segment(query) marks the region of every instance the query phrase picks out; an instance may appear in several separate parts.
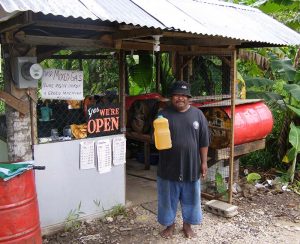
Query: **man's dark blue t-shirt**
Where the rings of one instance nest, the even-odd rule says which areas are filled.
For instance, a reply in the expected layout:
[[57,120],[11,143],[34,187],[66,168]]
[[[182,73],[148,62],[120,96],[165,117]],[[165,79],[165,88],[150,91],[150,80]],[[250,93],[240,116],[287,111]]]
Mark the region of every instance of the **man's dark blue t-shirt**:
[[200,153],[199,151],[201,147],[208,147],[209,143],[209,134],[207,121],[201,110],[192,106],[185,112],[179,112],[172,106],[171,106],[159,112],[159,114],[168,119],[170,131],[171,132],[172,148],[165,150],[160,150],[159,153],[158,176],[164,179],[178,181],[194,181],[200,179]]

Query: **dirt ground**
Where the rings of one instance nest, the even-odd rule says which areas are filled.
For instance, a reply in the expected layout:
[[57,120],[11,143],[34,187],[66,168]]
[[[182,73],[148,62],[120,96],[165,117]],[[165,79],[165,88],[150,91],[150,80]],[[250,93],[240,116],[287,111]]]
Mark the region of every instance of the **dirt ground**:
[[[292,192],[282,191],[272,191],[264,189],[255,191],[248,195],[241,193],[235,195],[233,204],[238,206],[238,214],[231,218],[227,218],[221,217],[203,210],[203,224],[193,227],[198,236],[190,240],[185,238],[181,230],[182,220],[179,211],[177,215],[176,229],[175,234],[172,239],[164,239],[160,237],[159,232],[164,228],[157,223],[155,214],[141,206],[127,207],[127,216],[121,215],[112,218],[108,217],[95,220],[91,222],[82,222],[79,228],[69,232],[64,231],[48,236],[43,236],[43,243],[53,244],[56,243],[82,243],[86,244],[103,243],[171,243],[220,243],[224,244],[239,243],[245,244],[250,243],[268,244],[273,243],[300,244],[300,196]],[[203,206],[207,200],[203,199]]]

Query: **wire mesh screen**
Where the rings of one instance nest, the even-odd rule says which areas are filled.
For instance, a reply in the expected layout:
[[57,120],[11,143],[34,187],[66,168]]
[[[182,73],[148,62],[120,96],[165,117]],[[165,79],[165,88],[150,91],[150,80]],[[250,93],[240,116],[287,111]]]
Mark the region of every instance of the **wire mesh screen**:
[[[86,116],[88,107],[98,104],[116,103],[118,99],[117,91],[119,78],[118,77],[118,60],[109,54],[103,54],[97,59],[82,59],[48,60],[43,63],[44,68],[68,70],[82,70],[84,75],[83,84],[83,93],[85,98],[81,101],[77,100],[46,100],[39,98],[36,105],[37,117],[37,131],[38,143],[54,142],[69,140],[82,139],[87,137],[87,118]],[[39,84],[38,93],[40,94],[41,88],[41,84]]]
[[192,100],[192,105],[197,106],[204,114],[209,124],[210,138],[210,142],[208,160],[208,170],[206,178],[201,180],[202,193],[212,196],[212,197],[227,201],[228,199],[228,182],[230,174],[229,169],[230,148],[231,122],[230,109],[231,105],[230,98],[230,68],[224,57],[210,56],[194,57],[193,64],[193,71],[190,80],[194,97]]
[[66,140],[74,138],[70,130],[72,124],[81,124],[85,123],[85,119],[84,115],[81,101],[77,101],[77,106],[72,107],[69,101],[57,100],[53,100],[51,101],[39,101],[37,105],[37,117],[38,115],[37,128],[39,142],[54,141],[62,140]]
[[[229,170],[230,148],[231,134],[231,122],[230,107],[231,109],[230,82],[231,78],[230,57],[206,56],[200,56],[192,58],[186,58],[186,60],[192,60],[191,64],[187,65],[181,64],[181,67],[185,67],[182,72],[182,79],[189,82],[191,86],[191,92],[193,97],[190,100],[191,105],[200,109],[204,114],[209,124],[210,138],[210,142],[208,160],[208,171],[206,179],[202,180],[202,193],[210,197],[228,201],[228,185],[230,173]],[[164,97],[156,94],[149,94],[136,97],[136,96],[129,98],[131,105],[127,112],[127,129],[129,137],[128,144],[130,156],[142,163],[146,163],[145,158],[145,146],[142,142],[147,142],[147,134],[149,142],[153,132],[152,123],[158,111],[170,103],[168,96]],[[148,156],[148,163],[155,166],[158,162],[158,152],[154,147],[150,146],[150,151]],[[165,81],[170,79],[161,80],[162,86]]]

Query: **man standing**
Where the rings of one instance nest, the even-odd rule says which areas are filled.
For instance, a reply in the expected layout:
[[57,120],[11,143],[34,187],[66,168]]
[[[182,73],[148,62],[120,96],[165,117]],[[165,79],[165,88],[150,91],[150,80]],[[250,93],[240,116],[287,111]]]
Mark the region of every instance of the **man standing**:
[[202,220],[200,180],[200,172],[204,178],[207,172],[207,154],[209,142],[209,135],[207,121],[202,112],[196,107],[190,106],[189,99],[191,96],[189,84],[183,81],[177,81],[173,83],[171,90],[171,106],[170,106],[159,112],[159,114],[168,119],[171,135],[172,145],[172,149],[162,150],[159,153],[159,158],[157,184],[158,192],[158,222],[167,227],[160,233],[163,238],[171,238],[175,229],[175,221],[178,202],[182,203],[181,204],[183,223],[183,232],[186,238],[190,238],[197,236],[190,226],[200,224]]

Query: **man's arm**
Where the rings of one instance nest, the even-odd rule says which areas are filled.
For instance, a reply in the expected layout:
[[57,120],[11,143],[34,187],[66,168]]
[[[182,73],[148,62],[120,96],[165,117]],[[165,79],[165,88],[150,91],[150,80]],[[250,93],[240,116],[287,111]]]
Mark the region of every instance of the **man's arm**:
[[207,159],[208,147],[201,147],[200,150],[201,167],[201,174],[203,178],[205,178],[207,174]]

